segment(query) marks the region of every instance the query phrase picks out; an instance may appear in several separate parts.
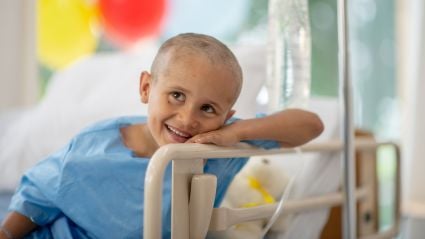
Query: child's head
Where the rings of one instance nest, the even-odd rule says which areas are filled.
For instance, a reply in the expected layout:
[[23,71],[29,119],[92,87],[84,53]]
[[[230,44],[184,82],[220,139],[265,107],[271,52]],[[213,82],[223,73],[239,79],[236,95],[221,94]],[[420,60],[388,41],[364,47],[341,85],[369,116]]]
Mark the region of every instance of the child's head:
[[229,48],[215,38],[200,34],[187,33],[176,36],[166,41],[159,50],[151,68],[151,73],[143,72],[140,81],[140,91],[142,102],[148,103],[148,127],[157,144],[162,145],[169,143],[181,143],[195,135],[220,128],[234,113],[232,107],[238,98],[242,84],[242,70],[236,58]]

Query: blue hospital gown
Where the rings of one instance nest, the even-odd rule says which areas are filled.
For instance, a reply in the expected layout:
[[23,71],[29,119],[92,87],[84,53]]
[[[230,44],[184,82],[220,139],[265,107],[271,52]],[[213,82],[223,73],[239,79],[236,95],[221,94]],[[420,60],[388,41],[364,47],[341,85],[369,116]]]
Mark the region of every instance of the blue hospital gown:
[[[134,155],[132,151],[125,147],[121,139],[120,128],[137,123],[145,123],[147,119],[143,117],[122,117],[101,122],[84,130],[75,137],[61,150],[42,161],[25,173],[8,209],[24,214],[40,227],[25,238],[55,238],[59,239],[72,238],[141,238],[143,229],[143,201],[145,173],[148,165],[148,158],[141,158]],[[246,162],[248,158],[230,159],[231,160],[208,159],[204,169],[206,173],[211,173],[217,175],[217,196],[215,202],[215,207],[219,205],[232,179]],[[163,196],[163,238],[170,238],[170,224],[171,168],[169,164],[165,173]],[[247,142],[253,145],[265,148],[274,148],[279,147],[278,142],[259,140]]]

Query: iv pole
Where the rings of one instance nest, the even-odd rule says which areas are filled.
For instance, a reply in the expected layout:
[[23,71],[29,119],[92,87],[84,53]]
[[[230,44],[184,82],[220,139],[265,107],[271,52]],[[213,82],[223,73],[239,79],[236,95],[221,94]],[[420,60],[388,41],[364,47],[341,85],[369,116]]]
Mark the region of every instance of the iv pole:
[[354,150],[353,142],[354,142],[353,116],[352,103],[351,81],[349,71],[348,31],[347,0],[338,0],[337,3],[338,7],[337,11],[338,23],[338,52],[339,86],[339,95],[341,107],[341,113],[342,124],[341,137],[343,141],[342,162],[342,168],[344,188],[343,223],[343,239],[356,239],[356,216],[355,187],[355,173]]

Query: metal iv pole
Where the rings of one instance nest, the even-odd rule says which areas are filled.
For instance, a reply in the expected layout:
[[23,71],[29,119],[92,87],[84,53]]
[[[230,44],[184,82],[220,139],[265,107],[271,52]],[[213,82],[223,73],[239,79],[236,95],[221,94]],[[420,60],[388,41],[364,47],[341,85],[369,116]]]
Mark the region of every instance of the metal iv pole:
[[337,11],[338,23],[338,53],[339,85],[339,95],[341,107],[340,118],[342,119],[341,126],[341,137],[343,141],[342,162],[342,168],[344,187],[343,189],[344,193],[343,218],[343,239],[356,239],[356,212],[355,189],[355,173],[354,150],[354,133],[353,120],[352,97],[352,86],[349,71],[349,58],[348,33],[347,0],[338,0],[337,3],[338,7]]

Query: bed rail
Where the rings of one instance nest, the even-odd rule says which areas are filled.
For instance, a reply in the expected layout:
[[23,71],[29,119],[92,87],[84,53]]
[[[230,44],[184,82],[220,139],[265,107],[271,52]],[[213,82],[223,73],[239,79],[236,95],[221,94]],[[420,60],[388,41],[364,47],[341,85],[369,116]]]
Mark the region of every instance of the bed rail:
[[[160,147],[151,159],[146,174],[145,182],[144,227],[143,238],[156,239],[162,236],[161,214],[162,208],[162,192],[164,173],[169,162],[173,161],[172,224],[172,239],[203,238],[207,230],[223,230],[235,224],[246,221],[267,218],[271,217],[277,205],[275,204],[243,209],[216,208],[212,209],[212,203],[211,198],[215,197],[215,191],[209,191],[207,187],[198,186],[197,190],[202,189],[207,190],[196,194],[203,195],[206,199],[203,206],[197,205],[197,210],[205,210],[201,213],[197,212],[197,218],[190,218],[190,208],[189,201],[193,176],[203,174],[203,158],[215,158],[244,157],[290,153],[296,153],[295,149],[282,148],[266,150],[253,147],[246,144],[239,144],[234,147],[221,147],[212,145],[192,144],[171,144]],[[283,214],[303,211],[343,204],[346,200],[342,192],[336,192],[316,197],[287,202]],[[372,139],[366,139],[356,138],[355,145],[355,150],[375,150],[379,145],[392,144],[397,150],[397,174],[396,191],[398,196],[400,191],[399,174],[399,150],[396,144],[389,142],[378,143]],[[301,147],[302,152],[326,152],[339,151],[343,148],[342,142],[335,140],[324,142],[310,143]],[[396,197],[396,225],[385,232],[366,238],[390,238],[398,232],[400,200]],[[356,200],[361,200],[366,197],[366,189],[360,188],[355,191]],[[204,179],[198,176],[200,186],[203,182],[214,186],[214,180],[211,175]],[[188,227],[193,222],[197,223],[197,227]],[[201,219],[199,215],[205,215]]]

